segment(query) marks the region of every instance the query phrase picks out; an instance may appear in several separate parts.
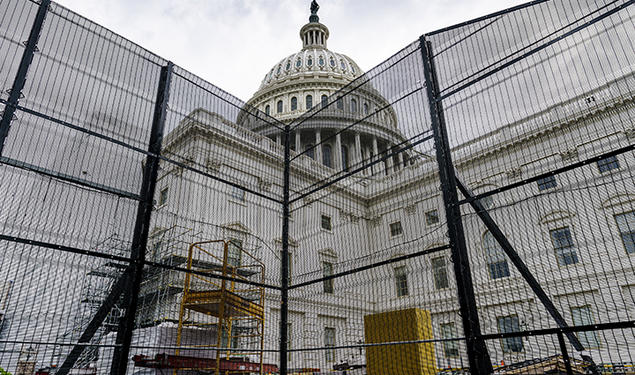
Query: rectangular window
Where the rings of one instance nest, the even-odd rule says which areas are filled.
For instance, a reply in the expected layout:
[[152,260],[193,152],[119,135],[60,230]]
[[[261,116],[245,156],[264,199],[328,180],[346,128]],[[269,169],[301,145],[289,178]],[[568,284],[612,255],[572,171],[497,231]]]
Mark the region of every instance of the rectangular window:
[[[449,358],[454,357],[458,357],[459,355],[458,341],[443,341],[443,348],[444,356]],[[449,323],[441,324],[441,339],[448,339],[457,337],[456,334],[456,329],[455,324],[453,322]]]
[[[334,293],[334,281],[333,279],[323,280],[323,292],[331,294]],[[323,265],[323,277],[333,276],[333,264],[329,262],[323,262],[322,267]]]
[[[499,333],[509,333],[521,331],[520,330],[519,320],[517,316],[513,315],[511,316],[497,317],[497,324]],[[523,351],[523,346],[522,337],[509,337],[501,339],[502,348],[504,353],[517,352]]]
[[619,162],[616,156],[610,156],[608,157],[597,161],[597,165],[600,172],[600,173],[604,173],[611,170],[615,169],[619,169]]
[[439,257],[431,259],[432,266],[434,283],[435,289],[444,289],[449,287],[449,283],[446,264],[445,257]]
[[168,197],[168,189],[167,187],[160,190],[158,205],[161,206],[167,203]]
[[623,244],[628,254],[632,254],[635,253],[635,211],[627,213],[616,215],[615,218]]
[[555,176],[548,176],[537,181],[538,189],[541,191],[557,187],[557,182]]
[[435,208],[435,210],[432,210],[425,213],[425,218],[427,226],[428,225],[433,225],[439,223],[439,217],[438,212]]
[[407,273],[405,265],[394,268],[396,287],[397,295],[398,297],[407,296],[409,293],[408,288]]
[[[221,341],[221,347],[226,348],[235,348],[239,347],[239,337],[237,337],[238,334],[236,329],[233,326],[231,330],[231,335],[229,335],[228,334],[228,329],[225,327],[222,332]],[[231,336],[231,340],[230,341],[230,336]]]
[[239,267],[241,263],[242,249],[242,241],[235,239],[231,239],[228,244],[227,257],[227,265],[234,267]]
[[342,98],[340,97],[338,97],[336,101],[336,105],[337,109],[343,110],[344,108],[344,103]]
[[400,235],[403,233],[403,229],[400,221],[399,221],[391,224],[390,225],[390,233],[392,237],[399,235]]
[[492,195],[489,195],[478,200],[485,209],[487,209],[492,208],[494,204]]
[[[576,326],[590,325],[594,324],[594,320],[592,314],[590,306],[586,305],[588,306],[574,307],[571,308],[573,324]],[[595,331],[579,331],[577,335],[581,343],[585,349],[597,348],[600,346],[597,334]]]
[[571,233],[568,227],[553,230],[551,230],[550,234],[556,255],[558,262],[560,266],[575,264],[579,262],[576,250],[572,238]]
[[321,228],[325,230],[331,231],[332,229],[331,217],[326,215],[321,215]]
[[242,189],[238,187],[233,186],[232,188],[231,197],[236,200],[242,202],[245,200],[245,190]]
[[510,276],[510,273],[505,253],[500,245],[488,230],[483,236],[483,240],[490,277],[492,279],[496,279]]
[[[324,327],[324,341],[325,347],[336,347],[336,329],[332,327]],[[335,350],[331,349],[325,351],[325,358],[327,362],[335,362]]]

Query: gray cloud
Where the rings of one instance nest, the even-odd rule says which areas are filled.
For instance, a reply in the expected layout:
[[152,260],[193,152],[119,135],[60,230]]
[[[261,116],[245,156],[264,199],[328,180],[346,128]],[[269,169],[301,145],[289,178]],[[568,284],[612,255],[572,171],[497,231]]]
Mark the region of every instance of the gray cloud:
[[[60,4],[112,30],[185,68],[246,101],[255,92],[264,76],[275,63],[285,56],[300,49],[299,28],[308,21],[309,1],[289,0],[190,0],[186,1],[172,0],[135,1],[113,0],[106,2],[95,0],[58,0]],[[330,28],[329,49],[349,55],[364,69],[368,70],[417,38],[420,34],[518,4],[523,1],[483,0],[433,0],[429,1],[413,0],[391,1],[321,0],[320,20]]]

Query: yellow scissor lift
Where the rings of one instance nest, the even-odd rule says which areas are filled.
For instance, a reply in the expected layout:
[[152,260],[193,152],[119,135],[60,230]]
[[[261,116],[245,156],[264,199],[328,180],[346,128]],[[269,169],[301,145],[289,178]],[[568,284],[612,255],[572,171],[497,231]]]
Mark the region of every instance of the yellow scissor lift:
[[[177,337],[177,347],[181,347],[184,327],[210,328],[216,327],[215,343],[196,345],[195,348],[216,348],[216,358],[208,360],[194,360],[191,365],[180,370],[198,370],[215,371],[216,375],[256,373],[263,374],[269,366],[263,364],[264,328],[264,288],[239,282],[248,281],[264,283],[265,268],[263,263],[245,250],[233,240],[214,240],[194,243],[189,246],[186,270],[191,271],[186,274],[180,307]],[[255,351],[250,352],[233,350],[232,344],[237,341],[249,342]],[[207,323],[202,323],[191,316],[194,312],[217,318]],[[248,356],[255,356],[259,359],[258,363],[244,360]],[[253,343],[259,344],[259,350],[254,347]],[[175,354],[179,356],[178,348]]]

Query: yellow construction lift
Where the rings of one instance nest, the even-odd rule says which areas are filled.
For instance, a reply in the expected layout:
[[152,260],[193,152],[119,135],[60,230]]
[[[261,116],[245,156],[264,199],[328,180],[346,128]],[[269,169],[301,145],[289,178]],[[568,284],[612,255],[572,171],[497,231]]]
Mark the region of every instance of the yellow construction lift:
[[[265,292],[263,286],[254,286],[243,282],[255,282],[264,283],[265,268],[263,263],[243,248],[238,240],[213,240],[193,243],[188,247],[187,270],[180,306],[177,336],[177,349],[174,355],[160,354],[153,358],[139,356],[135,360],[138,366],[173,370],[174,375],[181,371],[200,371],[206,373],[213,372],[217,375],[242,374],[263,374],[277,372],[276,366],[263,363],[264,335],[264,304]],[[209,344],[199,338],[194,346],[184,342],[184,327],[200,330],[201,334],[210,338]],[[215,358],[196,356],[186,356],[180,355],[181,350],[203,350],[207,348],[215,351]]]

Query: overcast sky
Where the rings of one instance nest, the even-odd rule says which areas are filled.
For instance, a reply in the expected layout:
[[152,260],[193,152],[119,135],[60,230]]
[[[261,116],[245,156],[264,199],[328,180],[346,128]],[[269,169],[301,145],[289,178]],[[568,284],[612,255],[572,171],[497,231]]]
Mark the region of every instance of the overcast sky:
[[[310,0],[60,0],[56,1],[62,5],[114,31],[186,69],[244,100],[248,100],[257,89],[262,79],[276,62],[302,48],[298,30],[308,21]],[[355,60],[361,68],[367,71],[424,33],[519,4],[524,1],[510,0],[320,0],[320,21],[330,28],[329,49],[345,54]]]

